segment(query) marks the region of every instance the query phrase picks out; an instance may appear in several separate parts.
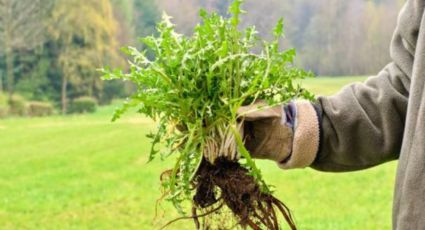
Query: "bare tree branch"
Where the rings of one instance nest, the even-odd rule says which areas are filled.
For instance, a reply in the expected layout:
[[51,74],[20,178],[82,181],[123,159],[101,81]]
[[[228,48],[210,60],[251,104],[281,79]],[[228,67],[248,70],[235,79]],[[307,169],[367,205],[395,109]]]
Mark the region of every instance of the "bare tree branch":
[[13,12],[12,17],[12,23],[11,27],[14,28],[21,26],[23,24],[37,24],[38,22],[33,20],[40,17],[38,7],[39,9],[39,5],[38,1],[34,1],[32,2],[26,3],[26,1],[22,1],[21,6],[16,6],[17,8],[16,9],[12,9]]
[[0,37],[1,41],[0,46],[4,49],[8,48],[13,50],[26,49],[31,49],[41,44],[44,40],[44,35],[45,27],[44,20],[47,9],[53,3],[48,3],[47,1],[35,0],[0,0]]
[[0,0],[0,55],[4,55],[6,60],[7,85],[9,100],[11,99],[14,91],[14,69],[15,69],[13,56],[15,51],[26,49],[32,49],[44,42],[44,33],[45,29],[44,16],[47,11],[42,10],[41,0]]

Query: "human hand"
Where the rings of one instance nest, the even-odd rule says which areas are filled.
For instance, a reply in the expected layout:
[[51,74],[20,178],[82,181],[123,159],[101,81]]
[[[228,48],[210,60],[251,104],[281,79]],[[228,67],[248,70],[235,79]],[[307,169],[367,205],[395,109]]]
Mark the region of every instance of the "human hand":
[[241,107],[238,111],[243,123],[243,130],[245,146],[253,158],[263,159],[267,159],[275,161],[283,168],[296,168],[307,167],[313,162],[318,151],[320,134],[319,129],[319,120],[316,111],[311,103],[307,101],[297,101],[284,105],[279,105],[272,107],[268,107],[266,103],[262,101],[258,101],[252,105]]

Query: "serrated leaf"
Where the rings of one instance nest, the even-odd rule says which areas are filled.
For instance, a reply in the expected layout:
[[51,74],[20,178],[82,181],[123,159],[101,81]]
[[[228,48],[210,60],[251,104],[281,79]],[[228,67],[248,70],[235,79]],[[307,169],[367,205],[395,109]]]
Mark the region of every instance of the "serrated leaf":
[[230,5],[229,12],[232,15],[231,20],[231,26],[232,24],[235,28],[236,27],[239,25],[240,21],[240,14],[244,13],[243,9],[242,11],[241,9],[241,5],[243,2],[243,0],[234,0],[232,4]]
[[283,18],[280,18],[277,23],[273,30],[273,33],[276,39],[277,39],[283,36],[284,34],[284,22]]

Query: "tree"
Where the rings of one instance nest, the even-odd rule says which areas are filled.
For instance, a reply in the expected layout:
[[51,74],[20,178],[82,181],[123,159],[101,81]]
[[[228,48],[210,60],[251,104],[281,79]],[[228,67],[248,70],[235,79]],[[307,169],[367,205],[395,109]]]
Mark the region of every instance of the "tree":
[[26,51],[15,52],[16,61],[15,62],[19,64],[18,70],[15,76],[15,81],[14,92],[24,97],[29,100],[48,101],[54,99],[52,94],[54,87],[54,83],[49,81],[49,74],[55,70],[52,65],[52,61],[55,57],[49,56],[49,50],[46,44],[43,48]]
[[134,3],[134,15],[133,22],[135,29],[135,34],[138,38],[139,37],[150,35],[154,33],[157,21],[161,18],[159,17],[159,12],[153,0],[134,0],[133,5]]
[[59,0],[56,4],[52,12],[51,21],[49,28],[50,35],[57,44],[59,53],[57,62],[62,71],[61,97],[62,113],[66,113],[67,109],[68,93],[68,88],[72,86],[74,97],[84,95],[100,97],[102,88],[102,82],[97,74],[96,69],[105,64],[113,62],[117,60],[116,24],[111,5],[110,0]]
[[135,8],[134,7],[134,0],[110,0],[113,7],[113,13],[118,25],[117,28],[117,39],[120,45],[126,45],[131,44],[135,42],[134,28],[133,21]]
[[133,45],[138,45],[137,38],[153,34],[155,31],[156,24],[160,17],[160,13],[157,8],[157,6],[153,0],[111,0],[112,5],[113,4],[115,16],[119,25],[120,36],[119,40],[122,45],[128,45],[129,43]]
[[44,16],[47,8],[50,4],[45,0],[0,0],[0,55],[5,55],[6,67],[7,91],[8,91],[9,101],[10,101],[13,94],[14,84],[14,57],[13,55],[15,50],[32,49],[37,46],[41,45],[44,40]]

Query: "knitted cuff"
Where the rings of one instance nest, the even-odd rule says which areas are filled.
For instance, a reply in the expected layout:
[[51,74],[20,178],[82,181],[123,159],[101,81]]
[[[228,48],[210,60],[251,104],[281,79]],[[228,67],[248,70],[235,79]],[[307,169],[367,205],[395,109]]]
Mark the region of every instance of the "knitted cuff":
[[294,127],[294,133],[292,149],[291,155],[283,161],[278,163],[279,167],[283,169],[300,168],[304,168],[310,166],[314,161],[318,151],[319,147],[320,138],[319,121],[317,114],[312,104],[308,101],[295,101],[296,111],[296,117]]

